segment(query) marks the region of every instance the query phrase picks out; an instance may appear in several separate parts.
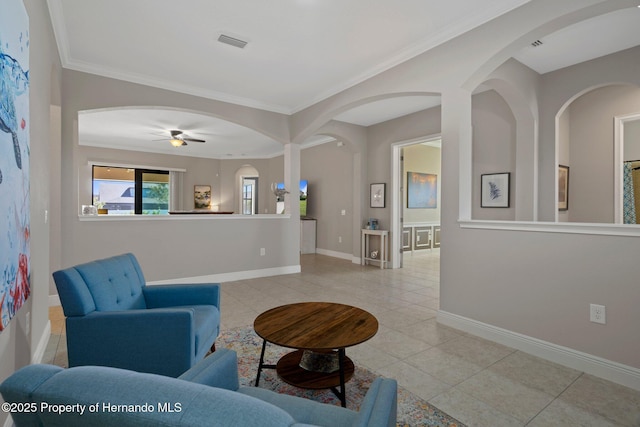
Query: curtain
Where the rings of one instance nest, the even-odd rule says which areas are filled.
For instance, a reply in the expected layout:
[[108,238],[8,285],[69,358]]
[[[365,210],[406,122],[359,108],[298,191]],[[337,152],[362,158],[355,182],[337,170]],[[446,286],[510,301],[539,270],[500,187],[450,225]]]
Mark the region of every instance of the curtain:
[[625,162],[624,165],[623,187],[624,185],[623,196],[623,222],[626,224],[636,224],[636,214],[633,177],[633,168],[631,162]]
[[182,193],[184,172],[180,171],[170,171],[170,175],[169,202],[169,211],[179,211],[184,210],[183,197]]

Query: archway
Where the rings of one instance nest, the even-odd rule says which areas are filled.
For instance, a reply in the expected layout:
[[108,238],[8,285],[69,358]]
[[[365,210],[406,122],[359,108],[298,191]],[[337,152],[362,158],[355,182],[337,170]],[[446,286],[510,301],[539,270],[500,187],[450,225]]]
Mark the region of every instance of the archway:
[[623,223],[623,172],[625,161],[640,160],[640,153],[628,142],[626,149],[620,132],[625,121],[630,121],[640,114],[640,88],[634,85],[624,84],[607,84],[588,88],[571,97],[560,109],[556,116],[556,128],[557,164],[567,166],[569,170],[569,186],[567,210],[558,211],[558,220],[562,222],[605,223]]

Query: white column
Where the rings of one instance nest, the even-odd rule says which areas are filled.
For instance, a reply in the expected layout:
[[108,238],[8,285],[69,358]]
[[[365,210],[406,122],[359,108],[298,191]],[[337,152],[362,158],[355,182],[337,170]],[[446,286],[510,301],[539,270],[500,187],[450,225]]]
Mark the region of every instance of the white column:
[[298,144],[289,143],[284,146],[284,177],[285,189],[290,193],[285,195],[285,214],[291,215],[291,219],[289,222],[289,233],[292,245],[295,245],[298,254],[300,251],[300,205],[299,205],[301,150]]

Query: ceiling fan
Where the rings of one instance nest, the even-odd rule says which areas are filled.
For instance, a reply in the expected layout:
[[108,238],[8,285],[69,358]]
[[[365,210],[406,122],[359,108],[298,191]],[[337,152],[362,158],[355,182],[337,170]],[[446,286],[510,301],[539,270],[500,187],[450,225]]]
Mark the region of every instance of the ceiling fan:
[[170,130],[170,135],[169,142],[175,147],[185,146],[188,145],[186,141],[191,142],[205,143],[207,141],[190,137],[181,130]]

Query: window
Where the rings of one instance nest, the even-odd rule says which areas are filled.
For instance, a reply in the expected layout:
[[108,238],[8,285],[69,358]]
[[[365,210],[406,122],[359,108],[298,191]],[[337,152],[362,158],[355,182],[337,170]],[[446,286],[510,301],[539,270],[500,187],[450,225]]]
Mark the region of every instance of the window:
[[116,167],[100,166],[94,165],[92,172],[92,195],[93,205],[99,209],[99,213],[114,215],[130,215],[134,214],[145,215],[167,215],[169,210],[169,196],[170,178],[169,171]]
[[248,215],[257,214],[257,187],[258,177],[247,177],[243,178],[242,195],[242,214]]

